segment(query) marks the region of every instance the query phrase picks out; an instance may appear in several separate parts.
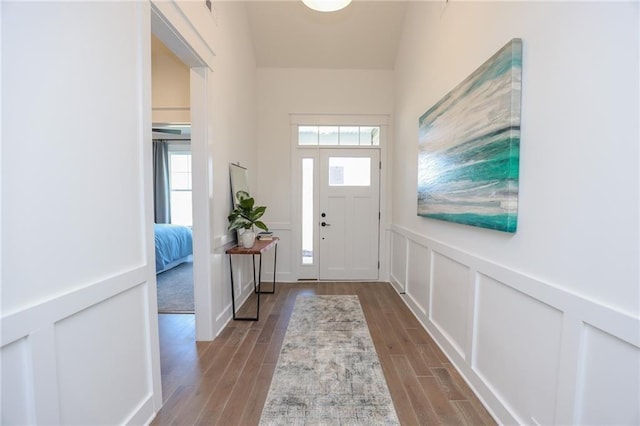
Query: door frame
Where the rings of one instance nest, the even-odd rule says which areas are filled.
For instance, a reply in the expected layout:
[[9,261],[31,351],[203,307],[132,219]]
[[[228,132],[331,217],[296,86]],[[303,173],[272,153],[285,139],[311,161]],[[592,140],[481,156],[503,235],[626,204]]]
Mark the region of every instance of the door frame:
[[[186,19],[175,3],[153,2],[151,6],[151,25],[150,32],[163,42],[190,70],[190,105],[192,168],[192,191],[193,239],[193,274],[196,341],[211,341],[215,336],[214,324],[216,314],[213,310],[210,281],[209,249],[211,245],[211,232],[209,222],[211,214],[208,201],[209,185],[209,172],[208,167],[210,154],[208,148],[210,122],[208,101],[209,85],[208,76],[212,69],[213,53],[207,45],[193,46],[176,26]],[[189,34],[189,40],[200,40],[195,35]],[[202,52],[203,56],[197,53]]]
[[[214,324],[217,313],[213,311],[209,251],[211,240],[211,232],[209,223],[210,209],[208,201],[209,181],[209,173],[208,166],[210,154],[208,149],[209,131],[211,118],[209,112],[209,92],[211,88],[208,77],[212,70],[214,52],[203,42],[179,7],[175,2],[161,2],[153,1],[147,4],[141,3],[145,15],[143,19],[145,21],[140,34],[149,56],[141,59],[143,77],[146,81],[144,98],[148,103],[145,109],[143,123],[149,138],[142,138],[143,152],[147,153],[145,161],[146,170],[144,196],[148,209],[147,223],[153,223],[153,189],[151,168],[150,141],[152,123],[150,34],[155,35],[184,63],[190,68],[190,105],[191,125],[193,217],[194,298],[195,308],[196,340],[212,340],[215,336]],[[155,286],[155,264],[150,262],[148,282],[154,285],[147,295],[149,329],[150,333],[151,378],[155,412],[163,405],[160,364],[158,317]],[[149,225],[146,237],[148,258],[154,257],[154,244],[153,227]],[[197,45],[192,45],[188,40],[195,41]]]
[[[379,244],[378,250],[380,265],[378,281],[389,281],[389,220],[387,212],[391,212],[387,194],[390,187],[389,179],[391,175],[390,164],[388,156],[389,114],[367,114],[363,115],[355,114],[307,114],[291,113],[290,117],[291,137],[291,195],[291,225],[292,233],[291,262],[292,280],[315,279],[319,278],[317,266],[315,272],[307,266],[302,264],[301,255],[301,240],[302,236],[301,227],[301,184],[300,179],[302,154],[307,153],[304,157],[309,158],[313,156],[308,154],[315,151],[315,168],[319,163],[319,148],[341,148],[333,146],[298,146],[298,126],[310,125],[341,126],[380,126],[380,143],[377,147],[380,151],[380,161],[382,165],[380,172],[380,199]],[[314,199],[314,211],[318,210],[317,195]],[[317,256],[317,241],[314,241],[314,252]],[[350,149],[358,149],[358,146],[344,146]],[[371,146],[363,146],[362,148],[376,148]]]

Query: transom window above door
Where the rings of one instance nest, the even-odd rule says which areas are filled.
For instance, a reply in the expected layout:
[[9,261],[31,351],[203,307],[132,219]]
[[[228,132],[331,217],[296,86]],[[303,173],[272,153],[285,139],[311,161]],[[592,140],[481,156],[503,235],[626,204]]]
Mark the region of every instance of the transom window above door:
[[379,146],[380,142],[380,126],[304,126],[300,125],[298,128],[298,146]]

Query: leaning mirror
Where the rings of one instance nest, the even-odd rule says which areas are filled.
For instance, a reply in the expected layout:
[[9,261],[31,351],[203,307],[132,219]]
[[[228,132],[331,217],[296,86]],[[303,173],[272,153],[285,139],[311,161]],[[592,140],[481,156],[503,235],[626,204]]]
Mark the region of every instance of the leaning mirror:
[[231,186],[233,205],[234,209],[236,207],[237,203],[236,195],[238,191],[245,191],[250,194],[248,183],[247,169],[241,166],[236,164],[230,163],[229,165]]
[[[231,190],[233,209],[238,205],[238,201],[236,195],[238,191],[245,191],[249,193],[247,169],[237,164],[229,163]],[[244,230],[240,228],[236,233],[236,239],[239,243],[241,240],[241,236]]]

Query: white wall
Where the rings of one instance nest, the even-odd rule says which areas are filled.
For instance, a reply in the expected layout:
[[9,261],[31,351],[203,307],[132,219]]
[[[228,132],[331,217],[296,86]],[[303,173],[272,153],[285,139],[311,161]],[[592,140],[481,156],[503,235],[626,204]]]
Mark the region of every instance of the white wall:
[[[639,424],[640,374],[640,295],[639,256],[638,3],[453,2],[443,10],[441,3],[410,3],[396,66],[396,89],[393,188],[392,282],[407,293],[404,298],[501,422],[555,424]],[[518,231],[514,235],[418,217],[416,211],[418,117],[513,37],[524,39]]]
[[292,231],[295,224],[291,218],[292,182],[292,135],[290,114],[335,115],[391,115],[393,106],[393,71],[259,68],[257,72],[257,151],[259,160],[256,168],[259,179],[255,188],[257,200],[260,204],[268,206],[265,216],[266,223],[282,240],[279,245],[278,262],[278,278],[283,280],[297,279],[292,274]]
[[[151,133],[143,124],[150,119],[150,97],[143,80],[146,65],[139,59],[150,56],[148,5],[133,2],[115,3],[2,3],[2,107],[2,424],[81,424],[142,422],[150,418],[158,401],[157,341],[152,335],[149,295],[155,297],[152,250],[148,246],[150,211],[145,189],[150,175],[150,143],[143,147],[140,141]],[[104,131],[106,125],[118,132]]]
[[[198,244],[204,243],[204,273],[198,272],[196,292],[208,307],[204,320],[212,338],[230,317],[229,275],[223,249],[231,242],[225,230],[230,201],[228,163],[232,160],[254,165],[254,65],[244,5],[220,3],[213,17],[202,2],[164,2],[46,3],[2,2],[2,126],[2,339],[1,344],[2,424],[112,424],[148,422],[161,405],[157,325],[151,191],[151,29],[171,34],[172,48],[184,54],[181,60],[193,67],[190,98],[201,97],[193,117],[197,180],[193,190],[206,195],[196,206],[204,212],[204,223],[199,223]],[[152,7],[163,17],[164,24],[158,26]],[[240,283],[249,293],[248,273]],[[106,125],[118,132],[104,131]]]
[[[229,163],[239,163],[250,170],[255,170],[257,154],[256,131],[256,104],[255,63],[245,7],[244,3],[214,2],[216,23],[210,36],[215,48],[214,72],[209,75],[210,122],[208,150],[210,154],[209,173],[211,184],[209,196],[211,240],[210,259],[211,281],[210,285],[215,324],[214,329],[216,335],[231,317],[231,293],[229,281],[228,258],[224,253],[236,235],[227,231],[227,217],[231,209],[231,192],[229,172]],[[234,262],[237,304],[252,292],[252,280],[248,259],[238,259]],[[249,185],[255,188],[257,176],[253,173],[249,173]]]

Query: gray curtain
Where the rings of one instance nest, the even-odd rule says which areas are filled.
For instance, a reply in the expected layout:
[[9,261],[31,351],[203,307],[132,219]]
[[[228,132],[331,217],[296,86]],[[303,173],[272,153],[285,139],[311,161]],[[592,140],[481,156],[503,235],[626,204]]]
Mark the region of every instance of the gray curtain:
[[161,140],[153,140],[153,173],[154,195],[154,217],[155,223],[170,223],[171,216],[170,199],[169,170],[168,142]]

